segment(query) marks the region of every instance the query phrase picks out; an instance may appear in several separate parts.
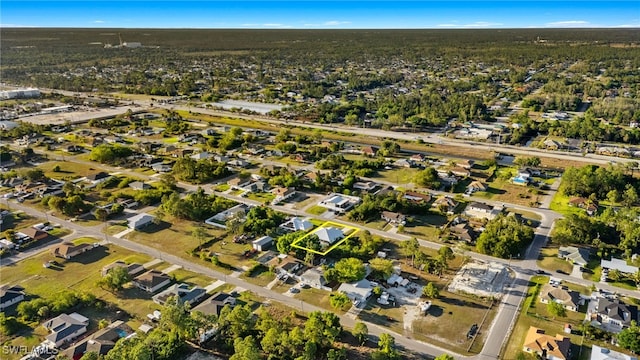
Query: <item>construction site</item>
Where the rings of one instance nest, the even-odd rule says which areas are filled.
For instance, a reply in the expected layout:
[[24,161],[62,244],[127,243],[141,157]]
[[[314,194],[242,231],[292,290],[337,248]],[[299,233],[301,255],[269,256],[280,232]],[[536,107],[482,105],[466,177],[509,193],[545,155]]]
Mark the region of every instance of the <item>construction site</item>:
[[477,260],[467,264],[460,269],[449,285],[448,291],[453,292],[462,292],[478,296],[497,299],[502,296],[505,283],[510,280],[509,272],[504,264],[493,262],[486,262]]

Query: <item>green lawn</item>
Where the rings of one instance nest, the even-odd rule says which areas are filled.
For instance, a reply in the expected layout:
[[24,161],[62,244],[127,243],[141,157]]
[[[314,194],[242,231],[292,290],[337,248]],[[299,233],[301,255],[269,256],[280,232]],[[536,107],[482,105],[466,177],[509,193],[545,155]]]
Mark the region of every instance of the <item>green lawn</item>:
[[446,216],[435,214],[428,215],[424,215],[414,216],[412,222],[407,223],[404,227],[402,233],[431,241],[436,241],[439,239],[438,232],[438,228],[445,224],[448,220]]
[[564,215],[575,214],[584,214],[584,210],[577,207],[569,206],[570,197],[564,195],[559,191],[557,191],[554,196],[552,200],[550,205],[550,209],[560,213]]
[[399,184],[407,184],[412,183],[415,176],[419,170],[412,168],[397,168],[399,169],[383,170],[379,170],[374,178],[379,178],[385,181],[394,183]]
[[[59,265],[46,268],[42,264],[55,258],[47,251],[20,262],[13,266],[0,268],[0,277],[3,283],[10,284],[17,284],[25,288],[27,294],[31,297],[43,297],[48,298],[63,290],[68,290],[93,293],[97,297],[122,309],[134,317],[127,324],[137,327],[144,319],[147,313],[159,307],[150,300],[150,295],[136,288],[129,287],[119,293],[115,294],[97,287],[96,283],[100,278],[100,271],[102,267],[117,260],[123,260],[127,262],[146,263],[150,258],[113,245],[107,247],[99,247],[69,260],[59,258],[55,259]],[[10,345],[35,345],[42,340],[46,332],[36,324],[29,325],[36,330],[27,329],[20,333],[21,336],[11,341]],[[85,308],[76,310],[91,319],[90,327],[95,329],[98,319],[112,317],[115,312],[112,308],[98,308],[94,309]],[[76,242],[89,242],[95,240],[88,238],[80,238]]]
[[252,200],[259,201],[263,203],[269,203],[275,199],[275,195],[274,195],[270,193],[249,193],[248,198]]
[[[103,171],[98,164],[94,165],[88,165],[83,163],[79,163],[71,161],[50,161],[37,166],[45,172],[45,176],[56,179],[67,180],[79,178],[96,172]],[[58,165],[60,169],[58,172],[54,172],[53,169]]]
[[230,189],[230,185],[223,183],[224,184],[220,184],[216,186],[215,187],[215,191],[222,192],[226,191]]
[[301,289],[299,293],[294,296],[296,298],[308,303],[318,306],[327,310],[333,312],[343,315],[346,311],[340,309],[336,309],[330,306],[329,298],[330,292],[314,288],[309,288],[307,289]]
[[564,260],[557,257],[558,251],[558,247],[550,247],[546,248],[542,248],[540,256],[543,258],[537,261],[538,266],[547,270],[554,272],[557,270],[561,270],[567,273],[571,273],[573,266],[570,262]]
[[323,207],[316,205],[315,205],[306,210],[309,213],[317,216],[321,215],[327,211],[327,209]]

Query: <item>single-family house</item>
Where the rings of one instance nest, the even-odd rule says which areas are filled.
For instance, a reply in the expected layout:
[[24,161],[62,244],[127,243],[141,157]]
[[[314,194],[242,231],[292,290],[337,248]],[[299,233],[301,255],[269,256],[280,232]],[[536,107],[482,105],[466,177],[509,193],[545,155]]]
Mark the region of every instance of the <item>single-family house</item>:
[[471,172],[469,170],[462,167],[454,167],[448,170],[454,175],[463,178],[465,178],[471,176]]
[[0,182],[0,186],[4,187],[13,188],[23,183],[24,181],[25,180],[19,177],[10,177],[12,178],[4,179]]
[[106,355],[109,351],[115,347],[115,343],[122,337],[122,334],[127,332],[117,327],[124,325],[122,321],[118,320],[107,327],[96,332],[69,347],[61,353],[67,356],[68,359],[79,360],[85,353],[94,352],[100,355]]
[[327,286],[327,282],[324,276],[322,269],[318,267],[313,267],[304,272],[301,276],[301,281],[305,283],[314,288],[330,291],[332,290]]
[[424,155],[420,153],[416,153],[411,156],[410,159],[416,162],[423,162],[425,160],[425,156]]
[[4,311],[7,308],[24,300],[25,296],[24,288],[16,285],[14,286],[3,285],[0,289],[0,311]]
[[227,293],[221,292],[217,292],[207,299],[203,301],[192,309],[193,312],[199,311],[206,315],[219,315],[224,307],[224,306],[228,306],[232,307],[236,305],[236,299],[231,295]]
[[485,203],[475,202],[471,202],[465,210],[465,215],[474,218],[483,218],[491,220],[497,216],[500,211],[495,209],[494,207]]
[[76,245],[70,242],[63,242],[63,243],[55,247],[50,250],[51,254],[56,257],[60,257],[68,260],[78,255],[88,251],[94,248],[94,246],[90,244],[84,243]]
[[31,227],[29,228],[21,229],[20,232],[24,234],[29,238],[35,241],[41,240],[46,238],[50,235],[45,231],[41,230]]
[[211,153],[204,151],[202,152],[201,152],[190,155],[191,158],[197,161],[200,160],[205,160],[213,157],[213,155]]
[[549,335],[546,335],[543,330],[531,326],[528,331],[524,341],[523,350],[528,353],[536,354],[543,359],[554,360],[567,360],[570,356],[570,350],[571,344],[570,339],[559,334],[554,337]]
[[638,360],[637,356],[625,354],[606,348],[601,347],[596,345],[591,345],[591,351],[590,360]]
[[279,226],[281,229],[292,232],[299,231],[307,231],[313,228],[314,226],[308,218],[302,219],[298,217],[294,217]]
[[470,194],[477,192],[482,192],[487,191],[487,186],[481,182],[476,180],[477,181],[473,181],[466,187],[466,192]]
[[272,204],[276,204],[280,202],[285,201],[292,197],[296,194],[295,188],[291,187],[277,187],[273,189],[272,188],[271,193],[276,196],[275,197]]
[[135,190],[146,190],[151,188],[152,187],[148,184],[142,181],[135,181],[130,183],[129,182],[129,187]]
[[342,230],[334,227],[322,227],[313,232],[313,233],[319,238],[320,242],[329,245],[331,245],[340,240],[345,236]]
[[140,213],[128,219],[128,226],[130,229],[139,230],[143,228],[152,224],[154,223],[155,217],[147,213]]
[[336,213],[343,213],[350,209],[361,201],[359,197],[343,195],[333,193],[318,203],[319,206],[324,207]]
[[356,282],[350,283],[343,283],[339,286],[338,291],[343,293],[347,295],[352,301],[357,302],[364,302],[372,295],[374,286],[372,285],[370,281],[366,279],[361,280]]
[[561,246],[558,250],[558,257],[567,260],[574,264],[581,266],[586,266],[590,257],[590,253],[589,249],[571,246]]
[[578,311],[578,306],[584,304],[584,300],[583,300],[578,292],[566,289],[567,288],[561,287],[553,286],[549,284],[545,284],[540,291],[540,302],[546,304],[552,301],[559,303],[563,305],[565,309],[572,311]]
[[199,303],[206,294],[206,290],[200,287],[196,286],[191,287],[183,282],[179,284],[175,284],[171,286],[163,291],[153,296],[152,298],[154,302],[160,305],[164,305],[170,298],[175,296],[181,304],[192,306],[195,304]]
[[449,230],[450,234],[455,237],[459,240],[472,244],[475,242],[476,235],[474,229],[467,223],[461,223],[450,227]]
[[417,166],[416,164],[413,160],[409,159],[400,159],[396,161],[395,160],[394,165],[397,167],[412,168]]
[[432,207],[436,207],[436,208],[441,210],[439,211],[445,212],[448,214],[452,214],[454,213],[457,206],[458,206],[458,202],[452,198],[448,196],[442,196],[437,199],[436,199],[432,205]]
[[166,173],[171,171],[174,165],[170,164],[160,162],[158,163],[151,164],[151,169],[158,173]]
[[157,291],[167,285],[170,284],[171,280],[170,276],[159,271],[155,270],[150,270],[134,278],[133,283],[135,286],[147,292],[152,293]]
[[135,277],[137,275],[141,273],[145,270],[141,264],[135,263],[128,264],[121,260],[118,260],[110,264],[104,266],[101,270],[101,275],[106,276],[111,269],[118,267],[122,267],[126,268],[128,273],[131,277]]
[[371,181],[358,181],[354,183],[353,182],[352,188],[356,190],[359,190],[365,192],[373,192],[379,185],[378,183]]
[[427,202],[431,201],[431,195],[427,193],[428,194],[412,191],[407,191],[403,194],[403,198],[407,199],[407,200],[419,203],[422,202]]
[[603,297],[598,297],[589,302],[586,319],[591,322],[591,324],[613,333],[618,333],[624,329],[630,327],[632,321],[638,321],[638,310],[636,306],[626,304],[616,299],[610,299]]
[[462,160],[456,160],[456,165],[468,170],[472,168],[475,164],[475,161],[473,160],[468,159],[464,159]]
[[96,185],[105,181],[112,177],[113,176],[105,172],[98,172],[86,176],[85,179],[91,183],[91,184]]
[[70,314],[62,314],[45,322],[43,325],[46,329],[50,331],[51,333],[45,337],[45,343],[53,347],[59,348],[65,344],[69,343],[87,331],[87,327],[89,323],[89,319],[77,313]]
[[250,177],[242,178],[244,177],[237,177],[235,178],[227,181],[227,185],[228,185],[233,189],[240,189],[245,187],[251,184],[252,180]]
[[265,251],[269,249],[273,244],[273,238],[269,236],[264,236],[262,237],[252,241],[252,248],[258,251]]
[[383,211],[381,214],[381,219],[386,221],[391,224],[396,225],[405,225],[406,223],[406,217],[405,215],[400,213],[387,211]]
[[634,274],[638,272],[639,268],[635,266],[630,265],[629,266],[625,260],[616,258],[611,258],[611,260],[607,260],[603,259],[601,261],[601,268],[611,270],[617,270],[622,273],[629,274]]
[[378,149],[374,147],[370,146],[364,146],[361,151],[365,155],[371,157],[375,157],[377,153]]

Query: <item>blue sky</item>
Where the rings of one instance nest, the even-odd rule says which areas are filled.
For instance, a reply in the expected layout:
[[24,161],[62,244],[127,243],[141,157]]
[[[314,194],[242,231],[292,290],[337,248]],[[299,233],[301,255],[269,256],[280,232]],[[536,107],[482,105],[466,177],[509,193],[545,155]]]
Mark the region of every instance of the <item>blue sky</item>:
[[262,1],[217,1],[213,0],[175,1],[154,0],[132,1],[115,0],[107,1],[92,0],[58,1],[2,0],[0,4],[0,27],[85,27],[108,28],[116,27],[133,28],[289,28],[304,29],[327,28],[470,28],[593,27],[640,27],[640,0],[582,1],[517,0],[507,1],[463,1],[459,0],[439,1]]

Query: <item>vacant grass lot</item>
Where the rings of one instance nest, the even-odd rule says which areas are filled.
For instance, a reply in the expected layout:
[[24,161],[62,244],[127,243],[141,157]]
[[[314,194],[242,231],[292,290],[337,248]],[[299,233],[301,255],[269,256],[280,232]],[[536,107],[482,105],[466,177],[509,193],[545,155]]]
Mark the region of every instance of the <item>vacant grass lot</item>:
[[315,205],[306,210],[309,213],[317,216],[321,215],[327,211],[327,209],[323,207],[316,205]]
[[431,214],[427,215],[421,215],[413,216],[413,221],[406,224],[403,229],[402,233],[430,241],[438,241],[438,228],[447,223],[448,220],[446,216],[437,214]]
[[418,169],[410,168],[396,168],[389,170],[379,170],[374,178],[378,178],[388,182],[390,182],[402,185],[412,183],[415,176],[419,171]]
[[[83,177],[96,172],[103,171],[98,164],[90,166],[86,164],[69,161],[70,162],[62,161],[49,161],[37,166],[45,172],[45,176],[56,179],[67,180]],[[57,166],[59,166],[59,171],[52,171]]]
[[[478,337],[475,341],[477,345],[473,349],[476,353],[480,351],[484,340],[482,334],[487,331],[496,312],[496,307],[489,309],[490,301],[474,298],[459,294],[442,291],[440,299],[432,299],[432,305],[427,315],[413,322],[413,332],[415,337],[461,353],[466,354],[471,342],[466,335],[473,324],[483,324]],[[484,323],[481,321],[486,317]]]

